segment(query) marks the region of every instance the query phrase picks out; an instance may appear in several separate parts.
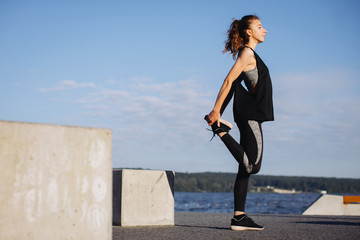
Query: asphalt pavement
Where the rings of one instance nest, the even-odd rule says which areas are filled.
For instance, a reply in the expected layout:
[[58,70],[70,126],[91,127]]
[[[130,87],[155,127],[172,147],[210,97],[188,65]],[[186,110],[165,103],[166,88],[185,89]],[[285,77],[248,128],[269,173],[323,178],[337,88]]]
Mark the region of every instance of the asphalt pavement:
[[334,239],[345,240],[349,239],[354,240],[360,239],[360,217],[352,216],[313,216],[291,215],[273,215],[259,214],[249,215],[254,221],[264,227],[264,231],[234,231],[230,229],[230,224],[231,214],[223,213],[204,213],[182,212],[175,212],[175,226],[128,227],[113,226],[113,240],[124,239],[157,239],[161,240],[180,239],[193,239],[197,240],[208,239],[245,239],[258,240],[256,239],[295,240],[299,239],[304,240],[332,240]]

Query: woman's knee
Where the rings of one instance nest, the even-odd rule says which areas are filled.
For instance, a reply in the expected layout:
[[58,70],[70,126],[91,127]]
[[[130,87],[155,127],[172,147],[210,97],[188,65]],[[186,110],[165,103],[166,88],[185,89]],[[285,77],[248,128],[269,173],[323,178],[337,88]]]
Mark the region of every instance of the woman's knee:
[[261,169],[261,165],[259,164],[257,165],[255,165],[252,170],[251,173],[251,174],[255,174],[259,173],[260,169]]
[[239,167],[238,172],[236,177],[236,181],[241,181],[243,179],[249,178],[251,174],[252,173],[248,173],[243,167]]

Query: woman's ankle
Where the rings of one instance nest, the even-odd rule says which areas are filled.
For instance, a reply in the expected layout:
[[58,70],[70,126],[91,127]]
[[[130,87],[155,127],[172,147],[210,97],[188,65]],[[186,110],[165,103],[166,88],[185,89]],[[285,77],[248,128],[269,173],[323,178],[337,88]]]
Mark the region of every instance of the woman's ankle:
[[218,136],[221,138],[228,133],[226,132],[221,132],[217,134],[219,135]]
[[245,214],[245,212],[241,211],[235,211],[234,214],[234,216],[240,216]]

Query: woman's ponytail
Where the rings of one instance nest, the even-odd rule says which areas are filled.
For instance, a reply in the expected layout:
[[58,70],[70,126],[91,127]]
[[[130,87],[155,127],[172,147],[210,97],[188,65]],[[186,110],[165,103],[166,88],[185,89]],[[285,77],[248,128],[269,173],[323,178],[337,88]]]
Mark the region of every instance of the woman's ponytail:
[[235,60],[235,58],[240,48],[244,47],[248,42],[249,40],[247,33],[246,35],[246,30],[250,27],[252,20],[256,19],[260,19],[257,16],[253,15],[246,15],[248,16],[244,16],[241,20],[234,19],[228,31],[227,30],[228,35],[228,39],[225,42],[225,48],[223,52],[225,53],[229,51],[232,55]]

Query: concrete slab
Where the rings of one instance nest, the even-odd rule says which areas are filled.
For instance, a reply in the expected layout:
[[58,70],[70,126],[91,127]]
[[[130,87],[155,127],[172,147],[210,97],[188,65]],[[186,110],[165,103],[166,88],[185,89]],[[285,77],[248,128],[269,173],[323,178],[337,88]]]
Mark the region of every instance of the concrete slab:
[[327,195],[323,195],[316,201],[306,210],[304,211],[303,215],[343,215],[356,216],[360,216],[360,204],[344,204],[344,200],[343,196],[326,194]]
[[112,227],[112,194],[111,131],[107,129],[86,128],[16,122],[0,121],[0,204],[1,208],[0,215],[0,239],[13,239],[42,240],[57,239],[61,240],[80,239],[111,239]]
[[124,170],[113,170],[113,225],[130,226],[170,225],[174,225],[174,172],[170,171],[142,170],[122,169]]

